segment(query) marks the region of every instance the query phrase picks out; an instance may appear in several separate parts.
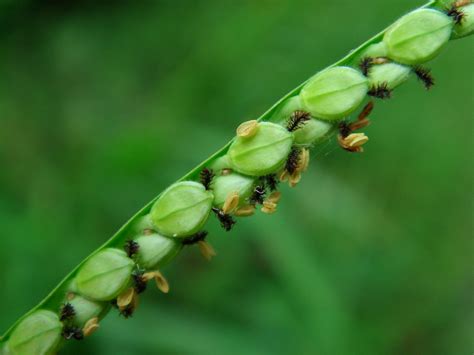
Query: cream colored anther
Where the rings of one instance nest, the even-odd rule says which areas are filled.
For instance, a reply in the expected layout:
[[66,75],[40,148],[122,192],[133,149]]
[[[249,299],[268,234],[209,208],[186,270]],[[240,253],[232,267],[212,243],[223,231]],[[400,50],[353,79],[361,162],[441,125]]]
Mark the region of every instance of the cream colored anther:
[[259,124],[257,120],[251,120],[243,123],[239,125],[236,131],[238,137],[247,138],[254,136],[257,133]]

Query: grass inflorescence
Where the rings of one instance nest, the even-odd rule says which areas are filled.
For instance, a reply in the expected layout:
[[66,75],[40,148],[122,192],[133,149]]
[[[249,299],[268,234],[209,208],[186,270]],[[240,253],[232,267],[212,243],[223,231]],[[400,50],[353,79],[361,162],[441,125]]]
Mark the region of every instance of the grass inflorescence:
[[[209,261],[217,254],[208,241],[208,234],[204,229],[210,215],[214,214],[225,232],[232,230],[238,218],[252,216],[258,208],[266,214],[276,213],[281,197],[279,182],[288,182],[292,188],[298,184],[310,162],[310,149],[334,133],[341,148],[352,153],[361,153],[369,139],[361,130],[370,123],[368,118],[375,105],[369,98],[390,99],[394,89],[408,79],[409,75],[416,76],[428,90],[435,84],[431,71],[423,65],[435,56],[451,37],[454,26],[462,26],[466,20],[462,9],[472,2],[464,0],[454,3],[442,12],[434,1],[401,18],[397,23],[370,40],[331,67],[320,72],[292,91],[271,110],[258,119],[245,122],[237,127],[235,139],[149,203],[103,246],[84,261],[40,304],[11,327],[1,339],[1,349],[14,353],[26,346],[33,353],[45,344],[50,344],[47,353],[55,353],[63,340],[80,340],[90,335],[99,328],[99,322],[107,313],[112,304],[125,319],[131,317],[137,309],[139,296],[152,280],[160,291],[167,294],[170,286],[160,269],[177,255],[184,246],[192,247],[197,245],[202,255]],[[372,56],[370,47],[382,44],[386,51]],[[425,26],[414,36],[409,36],[419,22]],[[350,116],[358,110],[359,114],[354,120]],[[437,28],[443,29],[433,35]]]

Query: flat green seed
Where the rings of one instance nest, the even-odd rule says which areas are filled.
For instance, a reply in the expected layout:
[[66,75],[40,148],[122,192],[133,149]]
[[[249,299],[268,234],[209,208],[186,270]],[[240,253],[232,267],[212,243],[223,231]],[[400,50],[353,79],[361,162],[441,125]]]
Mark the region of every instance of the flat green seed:
[[369,81],[371,86],[375,86],[383,83],[387,83],[388,88],[393,89],[406,81],[409,77],[411,72],[411,68],[401,65],[394,63],[385,63],[387,64],[374,65],[370,68],[369,73]]
[[206,191],[205,187],[201,184],[196,182],[187,181],[177,183],[171,186],[166,190],[163,193],[153,206],[150,213],[152,221],[160,233],[166,236],[173,237],[184,237],[189,236],[199,231],[205,223],[210,213],[214,196],[211,191]]
[[388,56],[392,59],[403,64],[415,65],[424,63],[434,58],[441,50],[444,45],[449,41],[453,24],[452,19],[440,11],[429,9],[420,9],[407,14],[390,27],[384,36],[384,42],[386,43],[388,51]]
[[73,324],[81,328],[85,325],[86,322],[92,318],[102,316],[109,307],[103,303],[92,301],[86,298],[77,295],[71,300],[65,301],[69,303],[73,306],[75,313],[74,317],[72,318]]
[[265,122],[260,124],[258,131],[254,136],[247,138],[237,137],[230,147],[228,152],[231,168],[240,173],[253,176],[260,176],[275,172],[284,164],[291,149],[293,142],[293,135],[280,125]]
[[302,99],[303,109],[311,113],[313,117],[329,120],[337,120],[342,118],[357,109],[365,97],[368,89],[368,80],[358,71],[348,67],[335,67],[323,71],[314,76],[302,89],[300,95]]
[[452,38],[456,39],[464,37],[474,33],[474,4],[470,4],[459,8],[459,9],[464,15],[462,20],[459,24],[455,24],[453,29]]
[[182,247],[181,243],[175,239],[162,236],[155,233],[148,235],[143,235],[134,240],[139,244],[139,247],[137,257],[137,262],[139,266],[148,270],[166,265],[168,263],[178,254]]
[[239,196],[239,205],[245,204],[245,199],[249,197],[252,192],[254,188],[254,184],[255,180],[249,177],[234,173],[228,175],[215,177],[212,184],[212,188],[215,196],[214,203],[217,207],[222,208],[229,194],[233,192],[237,192]]
[[13,331],[7,343],[7,354],[18,355],[41,355],[54,354],[61,340],[62,325],[57,314],[47,310],[38,310],[29,315],[19,323],[17,327]]
[[81,266],[76,278],[76,283],[78,291],[85,296],[94,300],[105,301],[113,299],[121,293],[128,285],[134,264],[132,260],[128,258],[125,252],[121,250],[112,248],[107,248],[94,255]]
[[315,119],[310,119],[312,120],[306,122],[302,127],[298,129],[294,132],[295,140],[295,144],[300,145],[306,146],[321,142],[328,138],[334,129],[335,125],[329,122]]

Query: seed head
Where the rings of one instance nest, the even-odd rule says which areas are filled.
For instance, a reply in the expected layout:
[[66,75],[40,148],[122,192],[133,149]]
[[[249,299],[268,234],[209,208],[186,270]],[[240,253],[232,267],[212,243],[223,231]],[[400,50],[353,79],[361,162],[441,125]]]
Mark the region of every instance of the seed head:
[[433,76],[431,74],[431,70],[427,68],[420,66],[415,66],[413,70],[417,77],[424,85],[427,90],[431,89],[431,87],[435,84]]
[[287,129],[289,132],[293,132],[302,127],[311,119],[310,113],[301,110],[297,110],[292,113],[287,123]]
[[212,169],[205,168],[201,171],[200,176],[200,180],[202,184],[206,189],[206,190],[210,190],[212,181],[215,175]]

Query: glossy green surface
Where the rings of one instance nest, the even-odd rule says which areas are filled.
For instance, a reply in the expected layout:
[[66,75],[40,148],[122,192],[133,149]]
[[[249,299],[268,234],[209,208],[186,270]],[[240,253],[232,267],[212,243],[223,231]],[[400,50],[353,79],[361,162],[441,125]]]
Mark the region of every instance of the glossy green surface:
[[150,215],[153,224],[158,231],[165,236],[170,237],[183,237],[192,235],[200,230],[207,220],[212,206],[214,196],[211,191],[207,191],[201,183],[186,181],[174,184],[166,190],[162,194],[152,207]]
[[223,176],[217,176],[213,181],[212,187],[215,198],[214,199],[214,204],[220,208],[222,207],[230,193],[235,192],[239,193],[239,200],[240,204],[245,203],[246,199],[249,197],[253,190],[255,185],[255,179],[235,173]]
[[293,143],[293,135],[283,127],[277,124],[264,122],[259,124],[256,134],[251,137],[237,137],[233,142],[229,148],[228,155],[231,168],[240,173],[252,176],[262,176],[274,172],[284,165]]
[[366,96],[368,89],[368,81],[359,71],[349,67],[340,66],[328,69],[321,72],[309,80],[307,84],[302,88],[300,96],[303,105],[303,109],[308,111],[316,118],[331,120],[338,120],[343,118],[357,109]]
[[441,11],[430,9],[422,9],[410,13],[399,20],[388,30],[384,36],[384,41],[387,47],[387,51],[388,57],[401,63],[410,65],[421,64],[434,58],[447,43],[450,37],[453,26],[453,20]]
[[39,310],[29,316],[22,321],[11,335],[6,354],[11,355],[50,355],[55,353],[57,347],[61,340],[61,335],[62,325],[57,315],[51,311],[43,310]]
[[470,4],[459,9],[463,14],[463,18],[459,24],[455,24],[453,31],[453,38],[461,38],[468,35],[472,34],[474,31],[474,4]]
[[76,279],[77,290],[81,294],[94,300],[105,301],[109,301],[118,296],[128,285],[133,267],[133,263],[123,250],[112,248],[107,248],[94,255],[81,266],[78,272]]
[[[0,329],[5,330],[52,290],[63,276],[113,234],[135,211],[230,139],[240,122],[257,117],[288,90],[334,61],[415,6],[412,0],[358,3],[346,0],[335,3],[281,0],[276,4],[257,1],[123,2],[119,5],[94,2],[56,3],[20,1],[3,1],[1,16],[0,147],[0,215],[2,247],[0,251]],[[189,247],[164,271],[171,285],[169,296],[149,290],[143,294],[137,314],[125,321],[112,310],[97,332],[85,342],[67,342],[63,354],[268,354],[306,353],[379,355],[384,354],[470,354],[473,348],[471,303],[472,207],[472,83],[468,74],[473,61],[472,38],[450,42],[445,52],[429,65],[438,84],[427,93],[413,78],[394,92],[393,100],[376,104],[371,126],[364,130],[371,138],[363,155],[348,154],[334,145],[316,148],[311,166],[299,186],[291,190],[284,187],[277,214],[240,219],[231,234],[225,234],[217,223],[211,222],[209,239],[219,254],[211,263],[204,262],[196,249]],[[131,235],[125,228],[119,246]]]
[[139,248],[136,259],[139,266],[148,270],[165,265],[171,261],[178,253],[182,247],[180,242],[172,238],[165,237],[158,234],[142,235],[134,240],[139,244]]
[[388,88],[393,89],[402,84],[410,77],[411,72],[411,68],[406,66],[401,65],[394,63],[387,63],[385,64],[372,66],[369,71],[369,82],[371,86],[381,85],[386,82]]

